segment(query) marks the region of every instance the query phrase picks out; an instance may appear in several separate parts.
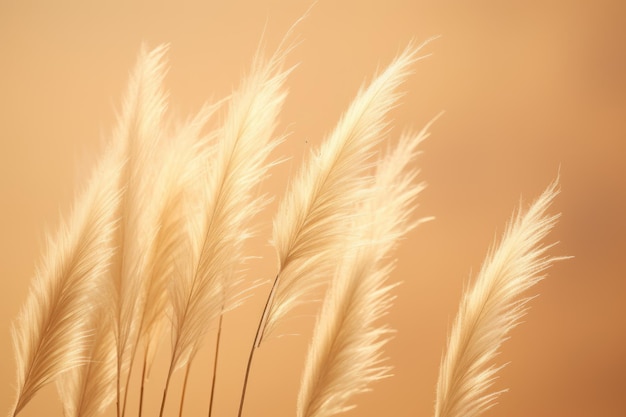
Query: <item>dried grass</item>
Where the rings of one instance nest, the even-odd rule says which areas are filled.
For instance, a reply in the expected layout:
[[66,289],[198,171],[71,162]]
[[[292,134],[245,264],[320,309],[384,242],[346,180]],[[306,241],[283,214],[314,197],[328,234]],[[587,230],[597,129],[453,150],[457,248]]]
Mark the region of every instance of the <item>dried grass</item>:
[[[141,345],[144,381],[158,340],[167,331],[172,339],[171,360],[160,414],[165,408],[169,379],[176,370],[186,367],[185,385],[192,361],[212,326],[221,329],[222,315],[241,303],[241,294],[247,292],[239,265],[248,257],[242,244],[250,235],[254,218],[268,199],[255,193],[272,164],[268,157],[281,140],[273,134],[286,93],[285,85],[290,71],[283,68],[288,47],[265,59],[260,51],[239,90],[221,102],[203,107],[198,114],[171,130],[165,121],[167,101],[163,88],[165,45],[150,51],[142,48],[111,140],[84,193],[79,196],[73,212],[49,244],[13,333],[17,366],[17,396],[11,415],[17,415],[41,387],[56,379],[67,417],[99,415],[117,396],[117,416],[125,415],[128,392],[139,388],[128,384],[137,351]],[[242,415],[247,381],[255,351],[263,338],[275,332],[282,319],[310,298],[311,290],[329,281],[304,368],[296,415],[300,417],[334,415],[353,408],[354,396],[370,389],[371,383],[390,374],[382,352],[390,330],[381,320],[394,301],[391,254],[398,241],[415,227],[415,199],[424,186],[416,181],[415,159],[418,144],[428,132],[404,136],[381,158],[376,150],[389,131],[388,111],[396,104],[400,86],[418,57],[419,48],[409,45],[368,87],[362,89],[331,135],[309,158],[291,184],[275,215],[273,237],[280,264],[251,348],[239,409]],[[558,219],[546,213],[556,193],[556,181],[526,212],[516,216],[498,247],[490,253],[475,283],[463,297],[442,363],[437,392],[436,417],[476,416],[492,405],[499,392],[489,392],[497,367],[491,363],[505,337],[525,311],[528,299],[523,296],[554,260],[541,243]],[[228,109],[221,125],[217,125],[211,116],[225,103]]]

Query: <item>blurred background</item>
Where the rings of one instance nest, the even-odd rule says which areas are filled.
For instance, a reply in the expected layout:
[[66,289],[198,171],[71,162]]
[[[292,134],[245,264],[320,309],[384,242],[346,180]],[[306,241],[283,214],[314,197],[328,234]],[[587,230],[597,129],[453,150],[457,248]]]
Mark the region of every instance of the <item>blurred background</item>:
[[[563,214],[549,241],[559,241],[552,254],[575,256],[552,267],[547,279],[534,288],[531,311],[503,347],[498,363],[507,363],[494,388],[509,390],[486,416],[626,416],[626,168],[626,3],[619,1],[401,1],[320,1],[295,31],[301,42],[288,58],[289,65],[299,64],[288,81],[289,94],[277,132],[290,134],[274,156],[291,158],[274,170],[264,189],[277,198],[257,221],[262,227],[248,252],[261,257],[250,265],[250,278],[273,278],[276,260],[268,243],[275,204],[302,158],[329,133],[361,85],[386,64],[412,39],[420,42],[434,35],[442,35],[423,50],[433,56],[416,64],[400,106],[392,112],[391,142],[405,129],[419,129],[443,109],[445,113],[434,125],[417,162],[428,187],[421,197],[417,215],[437,217],[410,234],[397,251],[398,262],[392,281],[401,282],[394,307],[386,322],[398,331],[385,350],[395,375],[372,386],[373,391],[354,398],[357,408],[345,416],[432,416],[438,366],[463,288],[478,269],[492,241],[499,236],[514,209],[533,200],[560,173],[562,191],[551,211]],[[29,283],[42,252],[45,233],[56,229],[60,217],[65,215],[114,125],[115,113],[142,40],[153,46],[168,41],[170,69],[166,80],[172,114],[183,118],[207,100],[228,94],[247,70],[262,36],[271,52],[294,21],[309,7],[309,1],[111,1],[105,2],[0,0],[0,353],[0,414],[12,405],[16,372],[9,329],[26,297]],[[271,339],[260,349],[254,362],[244,416],[294,416],[298,384],[316,309],[303,309],[282,331],[300,335]],[[224,318],[224,359],[219,365],[216,416],[235,416],[249,346],[268,286],[242,308]],[[211,350],[202,351],[192,373],[185,416],[206,415]],[[63,416],[53,385],[47,387],[24,410],[21,416]],[[157,364],[148,392],[148,416],[157,411],[165,370]],[[177,416],[176,394],[166,413]]]

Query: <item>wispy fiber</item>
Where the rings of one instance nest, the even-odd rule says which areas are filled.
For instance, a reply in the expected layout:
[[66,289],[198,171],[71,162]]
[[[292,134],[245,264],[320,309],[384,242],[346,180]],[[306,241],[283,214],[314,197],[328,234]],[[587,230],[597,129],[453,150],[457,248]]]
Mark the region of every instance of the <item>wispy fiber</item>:
[[224,286],[228,286],[243,257],[241,250],[243,242],[249,235],[250,220],[263,206],[263,199],[254,196],[255,189],[265,176],[268,167],[267,158],[278,142],[273,136],[278,114],[285,97],[283,85],[287,73],[281,70],[282,55],[262,63],[260,56],[256,59],[251,73],[239,91],[233,94],[224,126],[219,133],[213,157],[207,162],[208,168],[201,171],[197,180],[202,183],[202,202],[196,218],[190,219],[190,244],[194,258],[181,260],[181,267],[188,269],[177,274],[179,279],[172,288],[173,318],[172,330],[174,367],[184,366],[185,358],[197,350],[212,321],[218,317],[222,307]]
[[115,398],[116,394],[115,386],[116,370],[116,353],[114,337],[110,315],[100,306],[94,307],[99,310],[93,314],[91,326],[93,333],[90,338],[85,357],[86,363],[63,374],[57,381],[57,388],[63,403],[64,417],[94,417],[102,414]]
[[211,142],[209,136],[203,137],[203,130],[221,103],[217,105],[204,106],[198,114],[178,128],[172,138],[161,146],[157,158],[159,171],[154,179],[153,203],[157,214],[157,230],[146,270],[145,281],[146,300],[143,307],[139,330],[140,341],[143,342],[149,363],[155,351],[162,328],[162,321],[165,317],[168,299],[168,287],[174,278],[177,259],[183,255],[187,241],[187,217],[190,213],[190,207],[195,199],[194,193],[198,172],[198,166],[206,163],[209,152],[206,144]]
[[123,413],[123,377],[128,371],[135,352],[138,327],[145,297],[145,279],[150,264],[149,260],[158,228],[158,212],[152,203],[153,184],[158,168],[154,162],[157,147],[163,131],[163,118],[166,107],[165,95],[161,89],[165,71],[163,56],[167,48],[163,45],[149,52],[144,45],[140,52],[137,64],[131,76],[114,136],[115,143],[125,164],[120,186],[123,193],[119,211],[120,225],[116,238],[118,250],[112,276],[112,285],[110,303],[114,318],[114,328],[117,350],[117,412],[120,417]]
[[245,257],[242,252],[242,245],[250,235],[250,221],[265,204],[265,198],[254,196],[260,182],[267,174],[269,154],[280,141],[274,135],[277,119],[286,95],[284,83],[289,72],[282,69],[285,54],[282,50],[267,61],[259,55],[255,58],[250,75],[245,78],[241,88],[230,97],[228,112],[224,124],[218,132],[213,156],[198,176],[199,192],[202,198],[197,216],[190,216],[187,252],[191,256],[180,259],[177,281],[170,287],[173,308],[172,327],[172,354],[169,375],[176,369],[188,364],[203,342],[208,331],[225,308],[229,308],[235,301],[224,298],[238,293],[231,288],[236,281],[241,262]]
[[[148,256],[144,280],[145,302],[141,309],[137,337],[143,348],[141,386],[139,404],[139,415],[142,415],[144,385],[149,375],[152,362],[160,341],[162,333],[169,323],[166,319],[169,306],[168,287],[174,278],[177,259],[183,255],[187,242],[187,233],[186,224],[194,196],[195,185],[198,165],[206,163],[208,152],[207,143],[211,141],[202,135],[209,121],[221,103],[214,105],[205,105],[196,116],[186,121],[175,129],[173,134],[158,147],[154,162],[160,168],[153,179],[152,206],[155,210],[156,232],[151,252]],[[130,371],[127,377],[127,390],[130,377]]]
[[297,417],[318,417],[331,416],[348,410],[354,407],[351,401],[354,395],[368,390],[371,382],[387,376],[390,368],[383,364],[382,348],[388,339],[389,328],[376,322],[389,311],[393,298],[389,291],[395,286],[387,284],[387,278],[393,266],[386,259],[398,240],[418,223],[409,220],[415,206],[414,201],[424,185],[415,183],[417,169],[404,170],[415,155],[417,145],[426,134],[424,130],[419,135],[403,137],[394,151],[379,162],[374,184],[370,188],[367,200],[352,223],[358,232],[350,243],[352,251],[342,259],[329,288],[319,315],[307,356],[298,399]]
[[101,276],[109,266],[113,251],[112,242],[117,220],[115,215],[119,200],[117,182],[122,166],[114,153],[108,152],[97,166],[84,192],[78,199],[68,220],[62,223],[54,238],[48,236],[46,250],[42,262],[37,268],[27,301],[13,327],[13,339],[15,347],[17,370],[17,399],[13,409],[14,416],[30,401],[37,391],[60,374],[85,363],[84,352],[90,336],[89,322],[91,315],[91,302],[97,295]]
[[489,392],[497,372],[502,366],[492,364],[506,336],[517,324],[526,311],[529,298],[520,297],[523,293],[543,278],[542,274],[556,258],[546,255],[546,251],[552,246],[540,243],[555,225],[558,215],[547,215],[546,211],[557,194],[557,180],[544,191],[525,213],[518,212],[506,229],[498,247],[489,253],[473,286],[464,293],[459,310],[451,331],[445,355],[440,366],[435,413],[435,417],[470,417],[479,415],[493,405],[500,392]]
[[344,251],[346,237],[350,235],[350,222],[346,220],[355,201],[361,200],[364,183],[363,173],[369,166],[374,148],[383,138],[388,126],[385,116],[397,102],[400,95],[397,90],[410,72],[410,67],[417,59],[418,48],[410,44],[367,88],[362,88],[332,133],[323,144],[318,152],[313,154],[294,180],[280,206],[274,220],[273,241],[278,253],[279,267],[263,329],[258,341],[273,332],[282,318],[304,301],[313,289],[320,284],[320,277],[328,274],[332,271],[337,254]]

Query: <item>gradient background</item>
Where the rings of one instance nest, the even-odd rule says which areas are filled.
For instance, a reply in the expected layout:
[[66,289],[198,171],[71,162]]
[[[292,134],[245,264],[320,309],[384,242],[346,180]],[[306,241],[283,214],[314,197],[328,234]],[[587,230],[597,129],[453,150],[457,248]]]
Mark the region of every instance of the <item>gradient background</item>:
[[[419,162],[428,185],[417,213],[438,218],[413,232],[397,252],[399,260],[393,279],[403,282],[388,322],[399,332],[386,349],[396,376],[373,385],[374,391],[356,398],[357,408],[346,416],[431,416],[439,361],[464,283],[479,268],[489,246],[523,196],[526,203],[540,194],[560,169],[562,189],[552,211],[564,213],[551,238],[561,242],[551,253],[576,257],[551,268],[548,279],[537,285],[530,313],[504,346],[499,363],[510,362],[496,383],[496,389],[510,388],[488,416],[626,416],[626,270],[624,266],[626,215],[626,3],[619,1],[379,1],[321,1],[296,31],[303,41],[289,56],[288,64],[301,63],[288,82],[290,91],[278,132],[292,132],[274,156],[288,156],[292,159],[275,170],[265,189],[278,197],[303,155],[329,132],[364,80],[368,80],[413,38],[419,41],[438,34],[443,36],[425,49],[434,55],[416,65],[401,106],[393,111],[394,137],[406,127],[420,128],[442,109],[447,113],[434,125]],[[248,66],[263,30],[270,50],[310,3],[303,1],[166,2],[0,1],[0,356],[0,413],[9,408],[14,394],[14,365],[9,326],[24,301],[46,230],[54,230],[94,161],[102,140],[112,130],[114,114],[142,39],[153,45],[170,41],[170,70],[166,81],[174,114],[187,115],[209,97],[222,97],[232,89]],[[311,307],[282,329],[301,336],[272,339],[258,352],[249,388],[245,416],[293,416],[298,383],[313,320]],[[258,297],[225,319],[225,357],[221,365],[216,416],[234,416],[245,362],[263,297]],[[264,257],[251,266],[251,277],[272,277],[276,260],[268,244],[273,204],[260,221],[263,226],[249,253]],[[187,415],[205,415],[209,364],[206,350],[193,370]],[[46,388],[23,412],[22,416],[63,415],[53,387]],[[159,403],[163,370],[158,370],[148,389],[152,409]],[[167,407],[174,416],[175,401]]]

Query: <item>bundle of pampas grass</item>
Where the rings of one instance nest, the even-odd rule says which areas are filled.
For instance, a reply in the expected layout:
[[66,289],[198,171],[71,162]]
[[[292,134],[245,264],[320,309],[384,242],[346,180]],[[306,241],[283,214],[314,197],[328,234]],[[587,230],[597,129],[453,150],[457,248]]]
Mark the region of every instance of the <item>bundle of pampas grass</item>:
[[[238,416],[244,415],[246,387],[256,350],[298,306],[311,300],[318,289],[326,288],[304,366],[295,414],[299,417],[333,416],[354,407],[354,396],[370,389],[373,382],[390,375],[383,349],[391,331],[381,320],[393,303],[392,252],[400,240],[425,219],[415,219],[416,198],[424,187],[414,163],[420,142],[428,136],[427,127],[417,133],[406,133],[381,156],[376,151],[389,131],[388,112],[397,104],[402,84],[421,55],[421,46],[410,45],[367,85],[363,86],[333,131],[296,173],[275,214],[271,239],[279,259],[275,277],[268,292],[249,282],[240,266],[249,255],[243,246],[254,230],[254,218],[270,199],[256,192],[274,163],[269,155],[282,141],[274,132],[286,94],[286,83],[291,69],[284,64],[291,47],[282,45],[268,58],[259,50],[239,88],[222,100],[206,105],[182,123],[174,124],[167,119],[167,97],[162,87],[167,47],[141,48],[112,136],[70,215],[48,239],[47,249],[37,269],[28,299],[13,327],[17,372],[17,396],[10,415],[17,416],[44,385],[56,381],[65,417],[92,417],[114,407],[118,417],[143,414],[144,388],[159,340],[170,335],[169,367],[160,398],[160,416],[164,415],[172,374],[184,369],[184,383],[178,414],[183,416],[189,370],[210,329],[218,329],[213,362],[218,363],[223,315],[239,306],[255,287],[266,296],[265,309],[260,313],[242,385]],[[526,311],[528,299],[524,294],[556,259],[546,254],[551,245],[541,244],[559,216],[546,214],[559,186],[555,180],[530,207],[515,214],[499,244],[493,247],[474,283],[464,293],[441,364],[435,404],[435,417],[474,417],[493,405],[498,393],[489,390],[499,367],[494,360],[504,339]],[[130,390],[136,390],[140,398],[138,411],[126,407]],[[131,372],[141,372],[141,387],[131,387]],[[211,416],[216,375],[214,370],[208,412]]]

